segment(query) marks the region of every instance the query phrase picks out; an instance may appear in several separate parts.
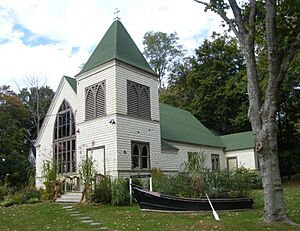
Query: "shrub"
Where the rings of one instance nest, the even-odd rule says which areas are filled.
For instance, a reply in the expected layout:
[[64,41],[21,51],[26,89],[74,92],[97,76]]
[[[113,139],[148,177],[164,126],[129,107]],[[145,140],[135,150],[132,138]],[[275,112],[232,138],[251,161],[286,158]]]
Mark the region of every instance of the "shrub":
[[16,202],[14,198],[15,197],[9,196],[5,196],[3,201],[1,202],[1,206],[3,206],[8,207],[13,205],[17,203]]
[[20,195],[16,194],[14,195],[9,195],[5,196],[3,201],[1,203],[2,206],[8,207],[16,204],[20,204],[21,203],[21,199]]
[[2,201],[7,194],[8,192],[7,191],[7,187],[5,186],[0,186],[0,201]]
[[94,192],[93,198],[93,202],[100,203],[108,204],[111,203],[112,195],[111,183],[111,179],[108,177],[106,177],[101,180],[100,181],[96,186]]
[[127,179],[121,178],[117,178],[111,182],[112,195],[112,199],[111,201],[113,205],[120,206],[127,205],[130,203],[129,188],[129,180]]
[[31,198],[27,201],[28,204],[32,204],[40,202],[40,199],[35,197]]
[[41,198],[41,191],[36,189],[35,187],[27,187],[25,188],[20,192],[23,196],[25,198],[26,202],[32,198],[37,198],[39,201]]

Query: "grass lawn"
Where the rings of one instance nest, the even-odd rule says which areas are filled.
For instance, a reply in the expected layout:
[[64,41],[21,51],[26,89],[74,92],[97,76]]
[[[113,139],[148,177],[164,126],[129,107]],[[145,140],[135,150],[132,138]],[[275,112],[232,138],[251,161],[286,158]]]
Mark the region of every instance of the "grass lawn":
[[[152,230],[168,230],[172,231],[195,230],[268,230],[300,230],[300,228],[282,224],[269,225],[265,225],[262,221],[263,204],[262,191],[255,191],[253,194],[255,201],[254,209],[250,211],[234,212],[223,212],[219,213],[221,221],[215,221],[210,213],[182,214],[168,213],[146,212],[140,211],[137,205],[122,207],[117,207],[102,205],[77,205],[76,208],[82,215],[88,216],[96,222],[101,222],[106,227],[116,230],[139,230],[143,231]],[[0,207],[0,230],[95,230],[99,230],[99,227],[89,225],[82,223],[77,219],[69,214],[61,205],[46,203],[31,205],[20,205],[7,208]],[[285,184],[284,190],[286,203],[289,215],[294,221],[300,223],[300,181],[292,183]]]

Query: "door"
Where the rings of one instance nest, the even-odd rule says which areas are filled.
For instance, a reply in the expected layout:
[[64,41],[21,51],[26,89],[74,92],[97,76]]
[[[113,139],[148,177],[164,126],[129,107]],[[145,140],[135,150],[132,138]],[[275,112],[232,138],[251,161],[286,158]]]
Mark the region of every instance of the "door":
[[100,147],[98,148],[94,148],[90,150],[88,150],[88,156],[91,156],[94,163],[94,166],[97,174],[101,173],[99,174],[105,175],[105,151],[104,147]]

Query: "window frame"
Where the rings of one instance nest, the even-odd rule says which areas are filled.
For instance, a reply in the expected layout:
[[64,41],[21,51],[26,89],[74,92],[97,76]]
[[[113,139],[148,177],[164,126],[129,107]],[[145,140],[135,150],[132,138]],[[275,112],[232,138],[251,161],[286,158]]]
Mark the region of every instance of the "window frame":
[[[212,171],[219,171],[220,169],[220,154],[211,154],[211,167]],[[217,159],[217,164],[216,162]]]
[[[131,169],[134,170],[149,170],[150,168],[150,144],[149,142],[131,141]],[[133,164],[133,158],[136,157],[137,157],[137,167],[134,167]],[[143,167],[143,159],[146,158],[147,160],[147,167]],[[147,151],[147,156],[143,156],[143,148],[146,147]],[[135,155],[134,152],[135,145],[138,149],[138,155]]]
[[[71,107],[67,100],[64,99],[62,103],[56,116],[53,131],[53,159],[57,166],[58,173],[61,174],[76,173],[77,168],[76,151],[76,129],[75,116]],[[64,117],[70,121],[64,121]],[[65,132],[63,131],[65,126]]]

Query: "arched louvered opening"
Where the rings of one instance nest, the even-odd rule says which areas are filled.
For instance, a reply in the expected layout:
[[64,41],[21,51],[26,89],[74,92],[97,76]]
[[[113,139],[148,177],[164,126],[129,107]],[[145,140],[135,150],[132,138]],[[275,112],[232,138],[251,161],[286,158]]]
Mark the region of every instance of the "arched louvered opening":
[[145,119],[151,119],[150,95],[150,88],[141,84],[136,83],[128,80],[127,83],[127,96],[128,114],[133,116],[138,117]]
[[91,89],[87,89],[86,96],[86,120],[88,120],[94,118],[95,114],[95,102],[94,95],[92,87]]
[[128,115],[138,116],[139,114],[139,104],[138,97],[138,86],[132,82],[128,82]]
[[76,172],[76,144],[75,119],[73,111],[68,102],[64,100],[60,107],[56,117],[54,126],[53,145],[53,151],[54,157],[53,155],[54,160],[57,164],[58,168],[58,173],[63,174]]
[[93,85],[87,88],[86,89],[86,109],[85,107],[86,113],[86,120],[88,120],[92,119],[106,115],[106,109],[105,90],[105,80],[101,82]]
[[104,83],[101,84],[100,83],[97,89],[96,96],[96,117],[104,116],[105,114],[105,94]]
[[140,96],[140,102],[139,107],[140,105],[140,117],[146,119],[150,119],[150,103],[149,92],[149,88],[143,87],[141,87]]

